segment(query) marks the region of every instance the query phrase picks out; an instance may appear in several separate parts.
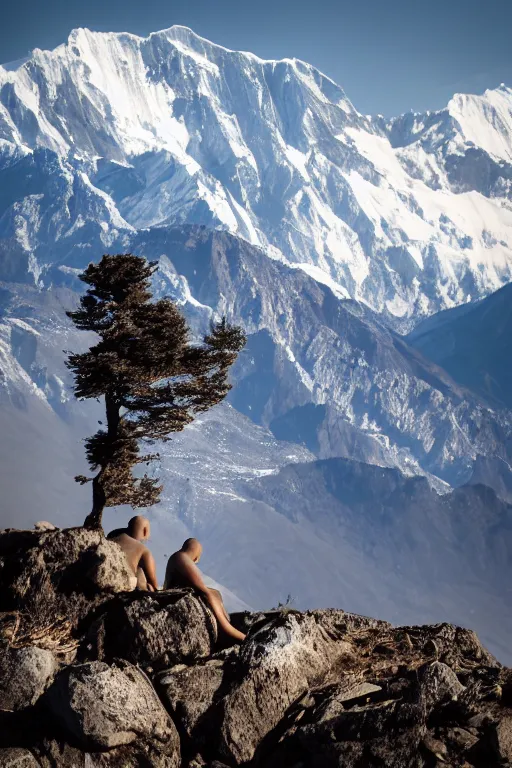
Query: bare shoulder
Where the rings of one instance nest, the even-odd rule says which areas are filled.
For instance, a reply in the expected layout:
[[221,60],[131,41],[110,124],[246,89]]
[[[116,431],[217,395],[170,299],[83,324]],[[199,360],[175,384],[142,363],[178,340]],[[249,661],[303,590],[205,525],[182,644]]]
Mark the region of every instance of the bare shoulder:
[[178,568],[182,570],[196,569],[196,566],[190,557],[185,553],[181,551],[177,551],[171,558],[173,562],[174,567]]
[[122,532],[117,536],[111,539],[120,545],[123,549],[142,554],[147,550],[146,546],[141,542],[127,534],[126,532]]

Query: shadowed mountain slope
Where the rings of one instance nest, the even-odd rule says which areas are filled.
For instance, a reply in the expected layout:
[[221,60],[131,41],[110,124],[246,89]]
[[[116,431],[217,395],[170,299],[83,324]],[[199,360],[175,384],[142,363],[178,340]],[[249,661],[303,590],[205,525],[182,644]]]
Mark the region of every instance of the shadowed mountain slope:
[[443,368],[461,385],[475,392],[494,407],[512,408],[512,284],[508,284],[492,295],[478,302],[467,304],[435,315],[420,323],[407,337],[407,342]]

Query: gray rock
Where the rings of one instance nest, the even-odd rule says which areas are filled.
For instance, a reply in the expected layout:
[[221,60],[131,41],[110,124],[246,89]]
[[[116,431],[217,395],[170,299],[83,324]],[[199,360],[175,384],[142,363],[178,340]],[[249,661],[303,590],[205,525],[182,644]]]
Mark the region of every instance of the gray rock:
[[94,561],[88,572],[90,578],[97,588],[103,591],[120,592],[133,591],[137,585],[137,578],[130,567],[123,551],[117,543],[103,538],[96,547],[94,555]]
[[66,617],[74,625],[96,604],[109,598],[112,593],[134,589],[134,577],[122,552],[117,544],[106,540],[102,531],[75,528],[38,531],[5,531],[0,534],[0,586],[4,605],[11,609],[22,608],[28,622],[35,620],[48,625],[58,617]]
[[[290,613],[279,616],[271,622],[255,628],[240,651],[240,682],[222,701],[222,722],[220,730],[220,754],[238,764],[251,761],[258,746],[279,722],[291,704],[311,687],[325,681],[327,675],[353,656],[353,646],[345,639],[342,628],[337,629],[331,614],[324,628],[320,615]],[[339,619],[344,614],[340,610]]]
[[162,674],[159,683],[160,696],[171,713],[175,722],[179,724],[180,730],[197,744],[204,743],[205,735],[195,732],[196,727],[205,713],[210,709],[222,684],[224,676],[224,662],[214,661],[191,667],[180,665]]
[[58,667],[57,661],[50,651],[36,647],[26,647],[18,649],[5,648],[0,653],[0,708],[4,710],[16,711],[34,705],[53,680]]
[[0,749],[0,766],[3,768],[39,768],[40,765],[34,756],[29,750],[21,748],[8,748],[6,749]]
[[425,671],[421,680],[420,689],[420,700],[425,707],[427,714],[441,702],[456,699],[465,689],[458,679],[456,675],[450,667],[443,663],[436,661],[428,666]]
[[210,656],[217,638],[217,625],[211,613],[202,600],[195,596],[192,590],[169,590],[161,593],[132,595],[110,607],[108,613],[95,629],[97,635],[104,635],[103,650],[104,658],[109,661],[120,656],[132,662],[157,670],[183,662],[187,663]]
[[496,724],[493,734],[493,744],[497,757],[508,764],[512,762],[512,716],[504,716],[498,724]]
[[130,744],[138,739],[148,739],[166,747],[170,757],[179,762],[179,738],[175,728],[147,677],[139,669],[122,660],[118,665],[110,667],[102,662],[92,662],[69,668],[59,675],[48,695],[48,701],[52,714],[73,736],[83,748],[108,749]]

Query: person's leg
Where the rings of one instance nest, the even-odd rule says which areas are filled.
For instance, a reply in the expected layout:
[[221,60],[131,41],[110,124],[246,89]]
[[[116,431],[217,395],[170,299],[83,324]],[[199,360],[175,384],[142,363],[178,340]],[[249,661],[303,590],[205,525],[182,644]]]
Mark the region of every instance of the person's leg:
[[229,620],[230,622],[230,617],[225,608],[222,597],[221,593],[217,590],[210,587],[210,591],[217,597],[219,601],[224,615],[228,622]]
[[222,600],[217,590],[208,589],[208,592],[206,596],[208,601],[211,606],[217,620],[218,625],[221,630],[230,637],[240,642],[241,642],[245,639],[245,635],[232,626],[228,618],[223,605]]

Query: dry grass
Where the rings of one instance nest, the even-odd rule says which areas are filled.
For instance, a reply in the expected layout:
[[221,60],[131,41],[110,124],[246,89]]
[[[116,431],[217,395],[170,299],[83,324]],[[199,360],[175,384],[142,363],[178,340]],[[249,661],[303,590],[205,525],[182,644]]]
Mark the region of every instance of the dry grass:
[[73,636],[73,628],[71,622],[64,617],[58,616],[52,620],[40,621],[18,611],[0,613],[0,636],[13,648],[21,648],[29,646],[33,646],[49,650],[57,654],[67,654],[77,649],[79,642]]

